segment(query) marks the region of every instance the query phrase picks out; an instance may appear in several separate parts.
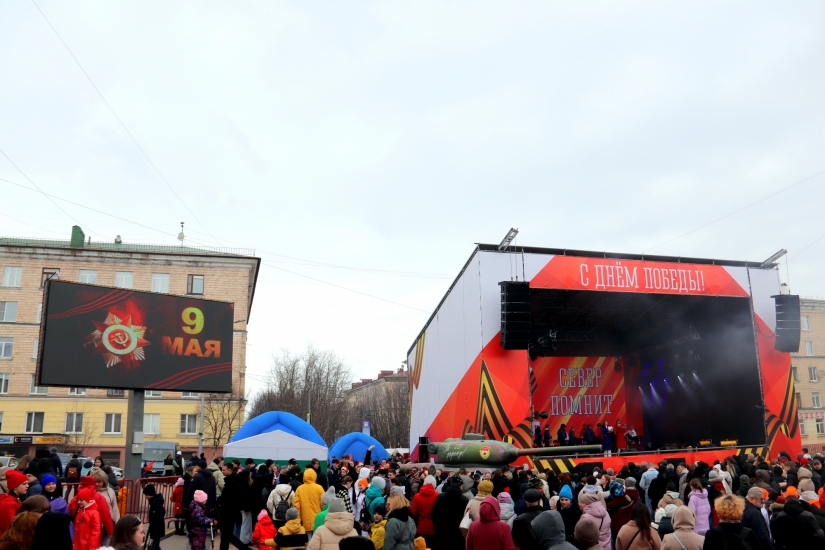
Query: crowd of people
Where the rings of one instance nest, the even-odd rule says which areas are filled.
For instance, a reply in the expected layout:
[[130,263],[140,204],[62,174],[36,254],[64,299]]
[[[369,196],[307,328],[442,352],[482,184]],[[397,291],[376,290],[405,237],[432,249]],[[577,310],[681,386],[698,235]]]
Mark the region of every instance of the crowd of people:
[[[119,513],[117,488],[99,457],[88,465],[70,462],[64,469],[55,453],[43,452],[14,469],[0,468],[0,550],[97,550],[101,548],[158,550],[166,532],[166,506],[173,506],[175,536],[186,536],[192,550],[205,550],[207,538],[220,540],[220,548],[294,549],[437,550],[662,550],[788,550],[825,548],[825,502],[823,456],[781,454],[770,461],[758,455],[732,456],[714,464],[629,463],[618,472],[596,468],[557,475],[506,466],[494,471],[441,470],[432,465],[422,470],[398,457],[372,462],[370,448],[363,462],[334,458],[324,471],[316,458],[301,467],[295,459],[281,466],[270,460],[258,464],[254,459],[225,461],[220,456],[209,462],[195,455],[186,465],[180,455],[171,461],[174,488],[168,503],[151,482],[142,486],[148,509],[148,534],[137,517]],[[77,490],[69,493],[61,485],[77,480]]]

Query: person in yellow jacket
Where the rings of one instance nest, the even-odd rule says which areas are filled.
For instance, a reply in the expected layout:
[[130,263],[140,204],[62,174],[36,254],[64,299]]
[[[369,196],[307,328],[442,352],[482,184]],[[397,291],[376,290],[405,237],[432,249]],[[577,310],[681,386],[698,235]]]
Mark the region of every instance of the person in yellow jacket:
[[[286,514],[286,523],[278,529],[278,533],[286,536],[291,535],[302,535],[307,533],[298,517],[298,510],[294,508],[290,508]],[[269,539],[265,541],[266,546],[271,547],[276,547],[275,539]],[[303,546],[298,547],[277,547],[281,550],[294,550],[297,548],[303,548]]]
[[386,513],[386,506],[383,502],[375,506],[374,513],[374,521],[371,532],[370,537],[377,550],[382,550],[384,545],[385,531],[387,520],[385,519]]
[[293,505],[298,511],[300,520],[307,533],[311,536],[313,531],[315,518],[322,508],[321,498],[324,494],[324,490],[322,486],[316,483],[317,477],[315,471],[311,468],[307,468],[303,475],[303,484],[296,490]]

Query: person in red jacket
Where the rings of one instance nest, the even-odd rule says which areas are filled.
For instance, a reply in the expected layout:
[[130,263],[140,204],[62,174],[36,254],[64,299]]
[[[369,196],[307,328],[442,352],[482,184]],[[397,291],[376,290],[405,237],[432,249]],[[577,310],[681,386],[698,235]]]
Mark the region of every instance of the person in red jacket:
[[185,524],[185,519],[183,513],[183,508],[182,504],[184,479],[179,477],[175,484],[171,498],[171,502],[174,504],[175,526],[175,535],[184,535],[186,534],[183,528]]
[[480,521],[474,521],[468,531],[466,541],[466,550],[516,550],[511,534],[510,527],[500,520],[500,507],[498,501],[494,498],[490,496],[484,498],[479,507]]
[[101,520],[95,496],[97,494],[94,488],[87,487],[79,491],[73,502],[76,502],[77,512],[74,516],[74,527],[75,531],[73,543],[73,550],[97,550],[101,545]]
[[416,523],[416,530],[417,534],[423,536],[428,548],[435,550],[437,544],[435,531],[432,519],[432,512],[438,495],[435,490],[436,481],[434,477],[428,475],[425,479],[422,487],[418,493],[412,498],[411,513]]
[[6,481],[8,492],[0,495],[0,537],[4,534],[12,520],[16,514],[21,504],[21,499],[23,499],[28,491],[29,485],[27,476],[21,472],[14,470],[8,470],[6,473]]
[[254,529],[251,542],[258,545],[257,546],[259,550],[267,550],[266,540],[275,538],[276,534],[276,530],[266,508],[259,513],[257,523]]
[[[91,488],[95,494],[94,499],[97,504],[96,508],[102,524],[103,532],[107,538],[111,536],[114,531],[114,525],[108,503],[105,497],[96,491],[96,487],[95,478],[91,476],[83,476],[80,482],[80,489]],[[69,515],[73,515],[78,506],[77,505],[78,496],[75,496],[69,504]]]

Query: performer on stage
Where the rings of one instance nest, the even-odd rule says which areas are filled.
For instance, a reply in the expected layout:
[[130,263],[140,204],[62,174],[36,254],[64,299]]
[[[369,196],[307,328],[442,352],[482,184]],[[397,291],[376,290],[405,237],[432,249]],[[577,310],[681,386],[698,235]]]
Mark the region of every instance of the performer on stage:
[[622,423],[620,418],[616,420],[616,424],[614,429],[615,435],[616,447],[617,451],[627,447],[626,437],[627,429]]

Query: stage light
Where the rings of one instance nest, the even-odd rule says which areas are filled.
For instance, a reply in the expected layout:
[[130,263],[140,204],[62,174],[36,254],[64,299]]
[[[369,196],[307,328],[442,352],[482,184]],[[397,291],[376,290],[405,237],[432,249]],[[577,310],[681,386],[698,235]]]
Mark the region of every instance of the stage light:
[[724,447],[728,447],[737,446],[738,444],[738,440],[734,439],[730,439],[732,440],[724,440],[720,441],[720,446]]
[[710,447],[712,444],[712,440],[708,439],[704,440],[700,440],[699,443],[699,447]]

